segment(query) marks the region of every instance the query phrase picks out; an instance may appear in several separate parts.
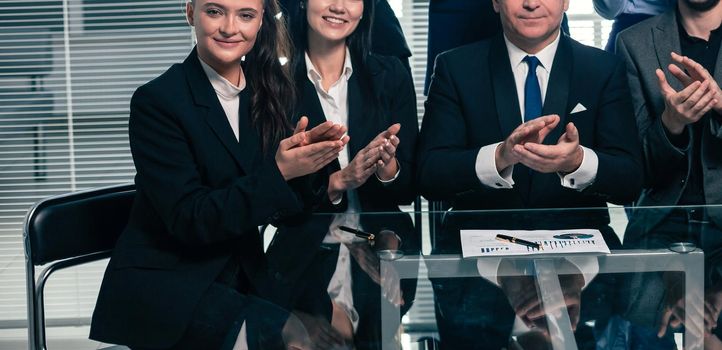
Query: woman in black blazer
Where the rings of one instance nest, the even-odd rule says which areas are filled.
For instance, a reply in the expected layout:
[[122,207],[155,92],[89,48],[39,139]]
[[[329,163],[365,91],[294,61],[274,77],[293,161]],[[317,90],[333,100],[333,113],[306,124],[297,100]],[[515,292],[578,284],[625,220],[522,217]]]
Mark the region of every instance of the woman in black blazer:
[[292,345],[309,350],[308,339],[296,335],[293,320],[284,309],[289,299],[273,271],[268,271],[257,226],[270,222],[282,227],[285,219],[311,209],[327,195],[325,178],[309,175],[335,159],[347,140],[341,137],[345,131],[343,127],[327,123],[306,132],[307,119],[300,121],[292,137],[287,119],[295,97],[290,69],[280,63],[278,57],[289,54],[289,44],[284,24],[273,16],[280,11],[275,0],[194,0],[187,3],[187,19],[195,30],[197,45],[183,63],[174,65],[162,75],[137,89],[131,100],[129,128],[130,146],[137,172],[135,180],[137,192],[129,223],[116,245],[105,275],[93,318],[90,338],[105,342],[128,345],[134,349],[214,349],[245,345],[249,348],[283,348]]
[[[294,62],[300,102],[295,117],[308,116],[310,126],[329,121],[347,126],[350,138],[348,149],[326,169],[329,179],[329,206],[318,211],[335,212],[339,215],[316,215],[292,228],[280,228],[267,253],[274,270],[282,271],[286,278],[297,285],[295,307],[330,321],[334,330],[359,349],[380,347],[380,310],[382,302],[410,307],[415,292],[416,281],[404,281],[401,296],[389,285],[383,285],[378,269],[378,258],[366,243],[355,241],[353,235],[339,231],[338,226],[343,225],[378,233],[385,229],[395,232],[389,237],[402,239],[405,254],[418,254],[420,244],[409,215],[401,212],[398,206],[411,203],[416,196],[414,184],[414,153],[418,129],[415,94],[410,74],[397,58],[370,54],[370,28],[374,11],[375,0],[330,1],[326,0],[301,0],[291,16],[291,33],[296,49]],[[384,212],[389,214],[378,216],[353,214],[366,212]],[[387,294],[385,300],[381,299],[380,284]]]

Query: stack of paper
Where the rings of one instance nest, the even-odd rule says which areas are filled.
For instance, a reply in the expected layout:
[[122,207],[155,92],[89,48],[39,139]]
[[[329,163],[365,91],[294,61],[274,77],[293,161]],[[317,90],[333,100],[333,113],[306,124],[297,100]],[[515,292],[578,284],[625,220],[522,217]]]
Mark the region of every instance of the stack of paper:
[[[591,229],[574,229],[560,231],[538,230],[525,231],[521,230],[460,230],[463,257],[506,256],[542,254],[600,253],[611,253],[604,240],[600,231]],[[539,248],[532,247],[521,243],[515,243],[498,239],[497,235],[507,236],[538,244]]]

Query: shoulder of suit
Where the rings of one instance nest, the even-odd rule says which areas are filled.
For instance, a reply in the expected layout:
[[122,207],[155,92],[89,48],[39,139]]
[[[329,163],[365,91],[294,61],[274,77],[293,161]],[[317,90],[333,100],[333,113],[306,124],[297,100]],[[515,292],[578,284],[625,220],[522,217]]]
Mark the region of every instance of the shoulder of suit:
[[437,60],[441,59],[452,62],[472,60],[476,60],[480,57],[484,57],[484,53],[488,52],[492,39],[487,39],[485,40],[479,41],[454,48],[441,53],[437,56]]
[[578,42],[573,39],[569,38],[571,45],[574,58],[575,61],[583,64],[587,67],[592,67],[597,70],[607,70],[605,69],[613,70],[621,61],[620,57],[616,55],[595,47],[589,46]]
[[[630,43],[634,43],[637,41],[650,36],[651,34],[650,30],[654,28],[659,26],[661,22],[673,18],[669,13],[665,13],[644,20],[637,23],[625,29],[618,34],[618,37],[625,41]],[[674,9],[669,11],[675,11]]]
[[168,95],[172,96],[175,95],[175,91],[182,86],[185,86],[185,75],[181,64],[174,64],[159,76],[140,86],[136,91],[136,93],[142,93],[151,95],[156,98],[159,98]]
[[374,53],[370,53],[367,58],[366,63],[369,71],[373,74],[377,74],[383,71],[397,72],[405,68],[398,57],[392,56],[382,55]]

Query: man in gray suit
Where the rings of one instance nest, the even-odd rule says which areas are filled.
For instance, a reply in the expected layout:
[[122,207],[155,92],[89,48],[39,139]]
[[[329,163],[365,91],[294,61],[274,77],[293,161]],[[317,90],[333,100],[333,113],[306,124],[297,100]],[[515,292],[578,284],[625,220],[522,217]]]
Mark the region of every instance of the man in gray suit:
[[[637,202],[637,207],[686,205],[691,206],[722,204],[722,92],[719,87],[722,82],[722,52],[720,48],[722,37],[722,3],[718,0],[678,0],[677,5],[663,14],[644,21],[620,33],[617,42],[617,52],[625,60],[644,157],[645,189]],[[706,285],[720,283],[722,254],[722,210],[702,207],[679,209],[640,208],[633,211],[624,241],[625,247],[648,248],[666,248],[671,242],[692,241],[705,250],[708,270]],[[660,336],[664,334],[668,324],[673,326],[681,323],[680,311],[668,304],[662,306],[661,315],[657,321]],[[707,326],[706,331],[711,331],[712,326]],[[712,315],[716,321],[719,314]]]
[[[676,7],[665,13],[640,23],[620,33],[617,43],[618,53],[625,59],[645,160],[645,190],[638,201],[638,206],[660,206],[722,204],[722,93],[719,86],[722,82],[722,68],[720,48],[722,15],[722,3],[718,0],[679,0]],[[675,211],[642,209],[633,214],[624,244],[652,239],[650,232],[658,230],[661,224],[682,220],[683,227],[690,227],[699,222],[708,222],[722,228],[722,210]],[[673,237],[678,240],[688,237]]]

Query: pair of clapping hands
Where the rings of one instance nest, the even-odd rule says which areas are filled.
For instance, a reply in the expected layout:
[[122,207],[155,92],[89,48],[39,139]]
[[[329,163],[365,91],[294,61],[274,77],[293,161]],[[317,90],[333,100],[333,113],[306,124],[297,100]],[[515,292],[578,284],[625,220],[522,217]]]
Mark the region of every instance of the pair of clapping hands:
[[[304,116],[298,122],[292,136],[282,140],[276,153],[275,159],[279,169],[285,180],[288,180],[315,172],[322,168],[337,158],[349,140],[346,127],[329,121],[323,123],[307,131],[308,118]],[[380,134],[358,153],[352,162],[347,167],[343,169],[337,185],[345,190],[359,187],[372,173],[377,173],[380,178],[385,179],[392,178],[398,168],[395,158],[395,152],[400,140],[396,135],[400,129],[400,124],[394,124]]]
[[662,122],[668,131],[675,135],[681,134],[687,125],[696,122],[712,109],[722,116],[722,91],[718,84],[710,74],[702,65],[687,57],[679,55],[673,52],[671,56],[674,63],[668,66],[669,72],[685,87],[681,90],[677,91],[671,87],[661,69],[656,70],[660,90],[665,102],[665,109],[661,117]]
[[[576,272],[572,274],[560,274],[558,278],[562,294],[561,305],[542,304],[542,299],[536,276],[518,275],[510,273],[516,269],[510,259],[503,259],[499,266],[499,271],[498,283],[508,300],[515,313],[528,328],[540,330],[548,335],[547,313],[554,313],[566,308],[573,332],[575,331],[579,322],[581,307],[581,293],[584,286],[584,278],[580,270],[568,261],[564,260],[559,263]],[[554,315],[551,317],[559,317]]]
[[550,173],[554,172],[565,173],[570,173],[579,168],[583,159],[583,151],[579,143],[579,133],[574,123],[568,123],[564,132],[560,137],[555,145],[547,145],[542,143],[549,133],[556,128],[561,118],[557,115],[545,115],[519,125],[496,149],[495,156],[497,171],[501,172],[511,166],[520,163],[540,173]]

